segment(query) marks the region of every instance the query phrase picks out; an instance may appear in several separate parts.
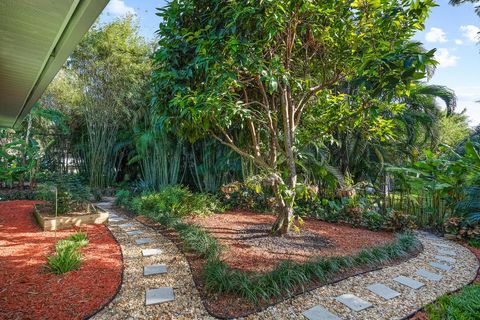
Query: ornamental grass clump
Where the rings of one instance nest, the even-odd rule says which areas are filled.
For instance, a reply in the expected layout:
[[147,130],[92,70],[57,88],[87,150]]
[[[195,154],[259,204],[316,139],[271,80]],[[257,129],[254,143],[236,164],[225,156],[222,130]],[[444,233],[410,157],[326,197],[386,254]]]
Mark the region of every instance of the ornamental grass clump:
[[47,257],[47,267],[50,272],[57,274],[62,274],[72,270],[76,270],[80,267],[81,259],[81,254],[79,251],[79,249],[88,245],[88,238],[85,232],[77,232],[65,239],[60,240],[56,243],[55,248],[55,254],[51,255]]

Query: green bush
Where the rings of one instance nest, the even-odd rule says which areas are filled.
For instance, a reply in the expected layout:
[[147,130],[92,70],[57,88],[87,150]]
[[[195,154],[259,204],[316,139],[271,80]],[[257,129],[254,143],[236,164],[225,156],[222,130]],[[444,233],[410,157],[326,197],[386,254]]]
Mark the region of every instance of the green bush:
[[161,214],[171,214],[180,217],[190,215],[208,215],[222,210],[220,203],[213,195],[196,193],[193,193],[184,187],[176,186],[170,186],[164,188],[159,192],[147,194],[134,198],[131,203],[131,207],[134,211],[143,213],[147,212]]
[[60,274],[73,270],[80,268],[81,257],[81,253],[77,250],[88,245],[88,238],[86,233],[81,232],[77,232],[71,235],[67,238],[58,241],[55,246],[55,254],[47,257],[47,266],[51,273]]
[[122,190],[118,190],[115,195],[116,199],[115,200],[115,204],[119,206],[128,207],[130,204],[131,199],[131,195],[130,191],[121,189]]
[[442,320],[447,319],[464,320],[479,319],[480,311],[480,285],[474,284],[475,285],[470,285],[463,288],[457,294],[445,295],[439,298],[435,303],[427,305],[425,309],[430,320]]

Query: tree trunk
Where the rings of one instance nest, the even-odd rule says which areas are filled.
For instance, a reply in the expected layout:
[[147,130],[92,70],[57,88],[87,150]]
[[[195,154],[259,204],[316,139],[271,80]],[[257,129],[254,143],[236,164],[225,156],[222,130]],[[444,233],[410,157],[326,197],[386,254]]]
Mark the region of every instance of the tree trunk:
[[279,206],[277,216],[277,218],[272,227],[271,233],[276,236],[280,236],[288,234],[290,230],[291,222],[293,218],[293,212],[294,214],[293,206],[284,203],[282,207]]

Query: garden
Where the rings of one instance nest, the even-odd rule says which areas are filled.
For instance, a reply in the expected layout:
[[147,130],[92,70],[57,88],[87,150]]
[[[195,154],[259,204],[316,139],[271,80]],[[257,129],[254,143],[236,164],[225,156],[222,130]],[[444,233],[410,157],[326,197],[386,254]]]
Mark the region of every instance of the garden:
[[137,18],[130,14],[92,26],[25,119],[15,127],[0,130],[0,319],[410,319],[480,319],[480,127],[471,127],[453,89],[428,83],[438,67],[434,49],[428,51],[413,36],[423,28],[435,3],[431,0],[417,1],[208,1],[174,0],[157,10],[158,28],[154,41],[141,35]]

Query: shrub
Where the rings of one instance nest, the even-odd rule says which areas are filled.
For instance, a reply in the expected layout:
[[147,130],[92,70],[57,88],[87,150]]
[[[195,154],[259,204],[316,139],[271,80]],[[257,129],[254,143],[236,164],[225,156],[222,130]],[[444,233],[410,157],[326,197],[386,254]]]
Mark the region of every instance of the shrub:
[[130,205],[131,197],[130,191],[121,189],[123,190],[118,190],[115,195],[116,196],[115,203],[116,205],[124,207],[128,207]]
[[145,214],[146,212],[161,214],[171,214],[180,217],[190,215],[208,215],[222,210],[220,203],[213,195],[199,193],[195,194],[188,190],[187,188],[178,186],[169,186],[158,192],[144,195],[133,199],[131,203],[131,207],[134,211]]

